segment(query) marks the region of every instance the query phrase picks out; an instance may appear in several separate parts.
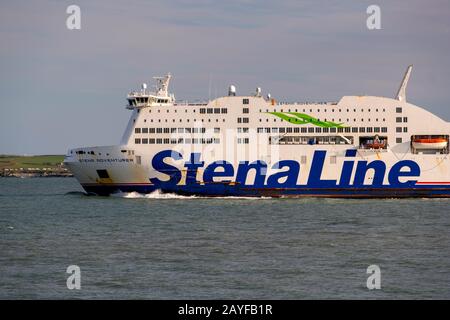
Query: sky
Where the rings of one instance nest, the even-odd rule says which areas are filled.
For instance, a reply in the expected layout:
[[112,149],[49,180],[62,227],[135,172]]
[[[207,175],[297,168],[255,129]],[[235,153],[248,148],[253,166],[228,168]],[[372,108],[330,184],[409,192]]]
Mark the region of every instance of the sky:
[[[179,100],[203,101],[226,94],[229,84],[235,84],[238,94],[247,95],[253,93],[258,86],[280,101],[338,101],[343,95],[370,95],[394,97],[408,64],[414,65],[407,91],[407,100],[450,121],[450,0],[368,1],[342,1],[297,0],[281,1],[231,0],[223,1],[201,0],[152,1],[136,0],[120,1],[0,0],[0,154],[65,154],[70,147],[118,144],[132,112],[125,109],[127,93],[145,82],[152,86],[152,77],[172,73],[173,77],[170,89]],[[368,5],[377,4],[381,11],[381,30],[369,30],[366,25]],[[81,30],[69,30],[66,25],[68,6],[75,4],[81,8]]]

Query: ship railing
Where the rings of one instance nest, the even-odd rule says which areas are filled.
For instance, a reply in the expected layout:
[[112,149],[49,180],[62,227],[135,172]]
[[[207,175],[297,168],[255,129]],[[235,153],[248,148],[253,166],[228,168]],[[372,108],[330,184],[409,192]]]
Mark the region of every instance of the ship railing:
[[182,101],[178,101],[174,103],[174,106],[205,106],[209,103],[208,102],[202,101],[194,102]]

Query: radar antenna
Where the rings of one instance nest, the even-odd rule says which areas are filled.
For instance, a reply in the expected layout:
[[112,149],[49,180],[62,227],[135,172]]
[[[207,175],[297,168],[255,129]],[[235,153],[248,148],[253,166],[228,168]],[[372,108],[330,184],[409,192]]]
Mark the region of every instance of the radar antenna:
[[157,90],[156,93],[157,96],[168,97],[168,88],[171,77],[171,75],[169,72],[166,76],[162,77],[153,77],[156,81],[157,82],[156,87]]

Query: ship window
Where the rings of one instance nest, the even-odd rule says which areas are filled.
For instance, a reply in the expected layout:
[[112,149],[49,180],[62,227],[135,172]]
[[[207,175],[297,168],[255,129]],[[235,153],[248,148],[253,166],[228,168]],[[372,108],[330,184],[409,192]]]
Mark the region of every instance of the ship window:
[[273,128],[271,129],[272,133],[278,133],[278,128]]
[[109,179],[110,177],[107,171],[108,170],[100,169],[95,171],[97,172],[97,173],[99,177],[100,178],[105,179]]
[[220,128],[214,128],[214,133],[220,133]]
[[[242,123],[242,119],[241,118],[237,118],[237,122],[240,123]],[[261,119],[260,120],[261,122]]]
[[360,133],[364,133],[365,131],[365,127],[360,127],[359,130]]
[[396,127],[396,131],[397,133],[401,133],[402,131],[402,127]]
[[308,127],[308,132],[311,133],[315,132],[314,131],[314,128],[310,127],[309,129]]
[[396,143],[402,143],[402,138],[396,138]]
[[371,127],[367,127],[366,130],[367,133],[372,133],[373,132],[373,128]]
[[214,108],[214,113],[216,114],[220,113],[220,108]]
[[141,139],[140,138],[136,138],[135,140],[135,144],[140,144],[141,143]]
[[336,128],[330,128],[330,132],[332,133],[336,133]]
[[222,114],[227,114],[227,108],[222,108],[221,111]]
[[169,128],[164,128],[164,133],[169,133],[170,128],[169,130]]
[[143,134],[148,133],[148,128],[142,128],[142,133],[145,133]]
[[156,144],[162,144],[162,138],[157,138],[156,140]]
[[212,114],[213,112],[213,108],[207,108],[207,114]]
[[242,118],[242,122],[245,123],[249,123],[249,118]]
[[170,132],[171,130],[171,133],[176,133],[177,128],[171,128]]
[[301,129],[301,133],[306,133],[307,132],[307,128],[303,127]]
[[[341,128],[337,128],[337,130],[339,133],[343,133],[344,132],[344,128],[340,127]],[[328,128],[325,128],[324,127],[324,131],[325,133],[325,129],[327,129],[326,133],[327,131],[328,133]]]
[[244,114],[248,114],[249,112],[249,108],[243,108],[243,112]]
[[149,140],[149,144],[155,144],[155,139],[154,138],[150,138]]
[[279,128],[279,133],[285,133],[285,128]]
[[350,133],[351,129],[350,127],[345,127],[344,130],[346,133]]
[[401,123],[402,121],[402,117],[396,117],[396,121],[397,123]]
[[387,127],[381,127],[381,132],[386,133],[387,131]]
[[178,144],[183,144],[184,142],[184,138],[178,138]]
[[205,114],[206,113],[206,109],[204,108],[200,108],[200,114]]
[[396,113],[402,113],[402,107],[397,107],[396,109]]
[[243,104],[249,104],[249,99],[243,99]]
[[156,131],[156,133],[162,133],[162,128],[157,128]]
[[135,133],[137,134],[141,133],[141,128],[135,128]]
[[149,128],[149,133],[155,133],[155,128]]
[[380,127],[375,127],[373,128],[375,133],[379,133],[380,131]]
[[[290,128],[286,128],[286,133],[292,133],[292,128],[288,127]],[[266,132],[267,132],[267,131],[266,130]]]
[[164,138],[164,144],[169,144],[170,139],[168,138]]
[[171,144],[176,144],[177,142],[178,141],[174,138],[173,137],[170,141]]
[[403,117],[403,122],[406,122],[404,123],[408,122],[408,118],[407,117]]
[[353,133],[357,133],[358,132],[358,128],[356,127],[352,127],[352,131]]
[[315,130],[316,133],[321,133],[321,131],[322,131],[320,127],[316,127]]
[[406,132],[404,133],[408,132],[408,128],[407,127],[403,127],[403,132]]
[[143,138],[142,140],[142,144],[148,144],[148,138]]
[[294,133],[299,133],[300,132],[300,128],[299,127],[295,127],[297,128],[294,128]]

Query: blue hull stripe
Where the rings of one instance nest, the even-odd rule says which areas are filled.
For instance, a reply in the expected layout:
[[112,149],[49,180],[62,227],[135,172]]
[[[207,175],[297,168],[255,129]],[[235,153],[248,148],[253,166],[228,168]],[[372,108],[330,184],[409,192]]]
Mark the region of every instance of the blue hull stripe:
[[363,187],[353,188],[349,187],[325,188],[312,188],[308,187],[286,188],[256,188],[252,186],[217,184],[199,185],[177,185],[161,188],[151,184],[108,184],[83,184],[83,188],[89,193],[94,193],[100,195],[107,195],[118,192],[127,192],[150,193],[159,189],[163,192],[168,193],[173,193],[185,195],[218,196],[235,196],[258,197],[266,196],[273,197],[321,197],[366,198],[419,197],[450,197],[450,185],[422,185],[411,188],[399,188],[387,186],[379,187]]

